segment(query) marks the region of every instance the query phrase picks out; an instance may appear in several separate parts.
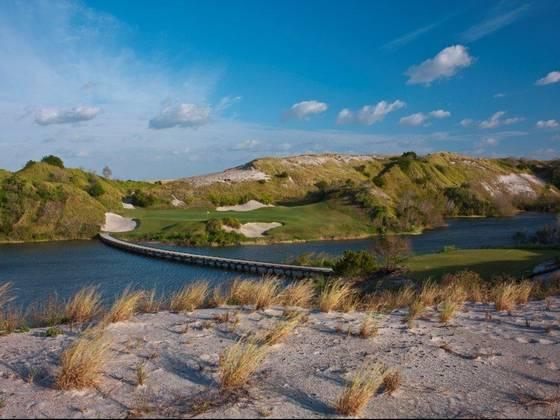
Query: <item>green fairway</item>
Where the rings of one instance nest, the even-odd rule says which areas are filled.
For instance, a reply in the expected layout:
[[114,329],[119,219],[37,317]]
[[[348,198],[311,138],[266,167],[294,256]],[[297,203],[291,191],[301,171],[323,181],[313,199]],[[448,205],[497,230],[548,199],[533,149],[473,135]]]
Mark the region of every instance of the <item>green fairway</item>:
[[125,235],[132,238],[144,236],[160,232],[171,233],[201,230],[208,219],[219,219],[230,217],[238,219],[241,223],[254,222],[280,222],[283,226],[273,229],[266,233],[266,237],[272,241],[288,241],[351,238],[362,237],[373,233],[373,228],[365,214],[355,206],[344,205],[340,202],[335,200],[293,207],[281,206],[266,208],[245,212],[219,212],[212,209],[202,208],[155,210],[136,209],[124,211],[125,216],[140,220],[140,225],[136,230]]
[[507,274],[517,277],[527,276],[535,265],[545,260],[556,257],[560,257],[560,250],[542,249],[544,250],[526,249],[475,249],[471,250],[460,250],[443,253],[423,255],[412,257],[404,263],[411,269],[410,276],[418,280],[427,278],[438,279],[445,274],[467,269],[477,272],[483,277],[488,279],[497,274]]

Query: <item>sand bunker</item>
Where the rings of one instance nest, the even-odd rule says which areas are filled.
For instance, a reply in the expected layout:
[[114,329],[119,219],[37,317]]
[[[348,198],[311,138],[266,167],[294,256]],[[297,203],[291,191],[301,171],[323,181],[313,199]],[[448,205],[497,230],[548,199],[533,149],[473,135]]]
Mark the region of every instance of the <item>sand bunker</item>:
[[172,193],[172,199],[171,204],[175,207],[183,207],[186,205],[184,201],[180,200],[174,195]]
[[534,198],[537,194],[535,189],[543,186],[543,182],[534,176],[527,174],[515,174],[511,173],[513,174],[499,176],[497,181],[501,184],[512,194],[518,195],[519,194],[524,194]]
[[105,215],[105,223],[102,227],[101,230],[105,232],[112,232],[116,233],[121,232],[126,232],[134,230],[136,227],[136,222],[129,218],[126,218],[114,213],[107,212]]
[[122,207],[125,209],[135,209],[134,205],[129,203],[122,202]]
[[265,232],[274,228],[282,226],[282,224],[277,222],[265,223],[251,222],[249,223],[242,224],[240,228],[234,228],[227,226],[222,226],[223,229],[228,232],[236,232],[244,235],[249,238],[256,238],[263,237]]
[[271,207],[275,207],[270,204],[265,204],[255,200],[251,200],[243,204],[231,206],[222,206],[215,209],[218,211],[234,211],[243,212],[255,210],[260,208]]

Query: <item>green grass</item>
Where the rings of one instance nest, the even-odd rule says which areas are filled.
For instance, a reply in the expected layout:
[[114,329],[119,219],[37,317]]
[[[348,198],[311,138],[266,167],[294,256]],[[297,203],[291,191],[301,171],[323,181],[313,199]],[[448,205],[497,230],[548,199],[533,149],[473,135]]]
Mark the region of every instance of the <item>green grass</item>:
[[327,202],[323,202],[291,207],[281,206],[259,209],[248,212],[220,212],[210,209],[202,208],[155,210],[138,209],[125,211],[126,216],[140,220],[140,224],[137,230],[126,235],[132,238],[163,231],[170,233],[203,230],[205,221],[215,218],[219,219],[227,217],[237,218],[241,223],[254,222],[281,222],[283,226],[270,230],[266,236],[273,241],[328,239],[365,236],[373,234],[373,229],[366,217],[357,207],[345,205],[338,201],[332,200]]
[[484,278],[489,280],[493,275],[506,274],[518,277],[527,276],[535,265],[545,260],[560,256],[560,250],[544,249],[540,250],[536,249],[473,249],[471,250],[460,250],[443,253],[421,255],[409,258],[405,263],[411,271],[410,276],[415,279],[421,280],[430,277],[435,280],[440,279],[444,274],[456,272],[467,268],[478,273]]

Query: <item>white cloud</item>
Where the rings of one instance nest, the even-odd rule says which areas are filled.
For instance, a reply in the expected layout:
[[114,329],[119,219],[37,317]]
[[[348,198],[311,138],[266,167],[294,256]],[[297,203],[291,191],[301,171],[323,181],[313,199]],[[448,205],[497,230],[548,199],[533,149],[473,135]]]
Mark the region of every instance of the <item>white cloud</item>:
[[65,110],[57,108],[42,108],[37,111],[34,121],[38,124],[41,125],[62,124],[73,123],[90,120],[96,117],[100,113],[100,108],[96,107],[83,106],[79,106],[71,109]]
[[319,114],[327,110],[329,106],[325,103],[314,100],[307,100],[295,104],[290,108],[289,115],[301,120],[306,119],[313,115]]
[[500,92],[495,94],[494,93],[493,98],[502,98],[506,96],[504,93]]
[[442,109],[438,109],[438,110],[431,111],[430,114],[432,117],[440,119],[450,117],[451,115],[452,114],[448,111]]
[[353,112],[349,109],[347,108],[343,108],[339,113],[337,117],[337,124],[348,124],[354,122],[354,116]]
[[262,143],[259,141],[254,139],[250,139],[241,142],[235,145],[231,148],[231,150],[238,151],[242,151],[253,150]]
[[423,124],[428,120],[428,116],[422,113],[417,113],[404,117],[400,118],[400,124],[402,125],[415,126],[419,126]]
[[560,71],[551,71],[544,77],[536,81],[536,85],[545,85],[552,84],[560,82]]
[[525,14],[529,9],[529,5],[525,4],[513,10],[507,12],[495,11],[492,16],[481,22],[471,27],[461,34],[461,36],[464,42],[473,42],[491,34],[513,23]]
[[433,23],[417,29],[411,32],[405,34],[381,46],[381,49],[387,51],[394,51],[413,41],[422,35],[432,30],[446,21],[450,17],[446,17]]
[[367,105],[363,107],[357,112],[356,117],[356,121],[361,124],[367,125],[371,125],[384,119],[386,115],[390,113],[400,109],[406,106],[405,102],[398,100],[393,101],[395,102],[390,103],[383,101],[378,102],[375,106],[373,105]]
[[421,64],[410,67],[405,74],[409,76],[407,84],[423,84],[429,86],[435,80],[442,78],[449,78],[455,75],[461,69],[469,66],[474,62],[474,58],[470,55],[467,48],[461,45],[455,45],[446,48],[439,52],[434,58],[426,60]]
[[549,119],[551,120],[540,120],[536,123],[536,127],[539,128],[555,128],[559,126],[560,125],[559,122],[553,119]]
[[494,137],[487,137],[489,138],[484,138],[481,143],[481,145],[492,146],[497,146],[499,143],[499,139],[498,139]]
[[224,98],[223,96],[215,107],[215,111],[217,112],[221,112],[229,108],[242,100],[242,96],[225,96]]
[[514,117],[503,119],[501,118],[507,113],[504,111],[499,111],[494,113],[490,118],[479,123],[479,127],[486,129],[495,128],[504,125],[510,125],[522,121],[523,119],[519,117]]
[[470,119],[467,118],[460,121],[460,125],[464,127],[466,127],[470,126],[474,124],[474,120]]
[[211,111],[210,107],[204,106],[199,106],[192,104],[179,104],[165,107],[160,113],[149,121],[149,128],[156,129],[162,129],[176,127],[185,127],[195,128],[207,124],[209,120]]

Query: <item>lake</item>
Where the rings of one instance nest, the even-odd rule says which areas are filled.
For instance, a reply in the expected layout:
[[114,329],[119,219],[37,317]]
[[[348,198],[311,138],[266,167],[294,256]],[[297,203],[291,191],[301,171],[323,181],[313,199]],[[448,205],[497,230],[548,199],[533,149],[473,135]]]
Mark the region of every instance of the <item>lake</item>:
[[[243,274],[144,257],[111,248],[95,240],[21,244],[0,245],[0,282],[11,281],[19,304],[26,305],[55,292],[62,298],[68,297],[85,285],[98,283],[105,297],[111,298],[129,284],[146,288],[156,288],[161,292],[168,292],[176,289],[185,283],[195,280],[207,280],[214,284],[228,281]],[[557,215],[540,213],[523,213],[509,218],[471,218],[449,219],[447,227],[430,230],[420,235],[409,236],[413,250],[416,254],[438,252],[446,245],[454,245],[459,248],[504,247],[513,245],[513,234],[518,231],[532,232],[554,222]],[[197,253],[235,258],[277,262],[284,262],[288,259],[306,252],[326,253],[339,256],[345,250],[371,249],[375,242],[370,239],[344,241],[323,241],[291,244],[253,245],[217,248],[164,247]]]

